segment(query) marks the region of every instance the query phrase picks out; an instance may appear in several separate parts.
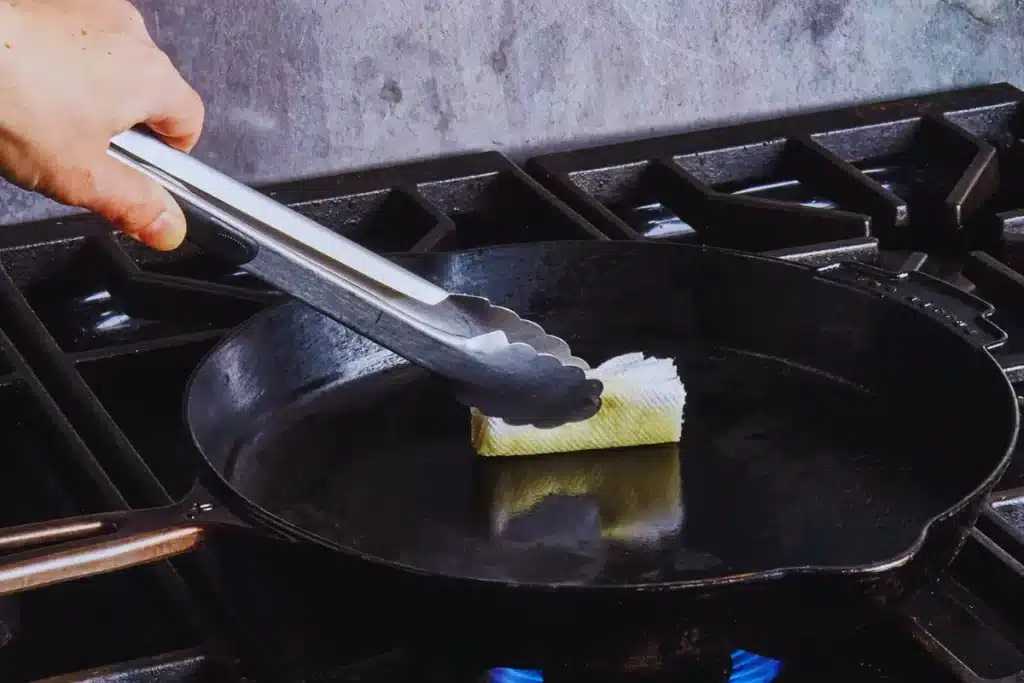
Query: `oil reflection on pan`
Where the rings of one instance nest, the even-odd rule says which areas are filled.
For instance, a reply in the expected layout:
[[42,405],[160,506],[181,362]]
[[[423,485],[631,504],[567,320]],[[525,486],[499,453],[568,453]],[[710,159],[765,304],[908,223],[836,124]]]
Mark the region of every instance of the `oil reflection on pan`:
[[684,511],[678,443],[652,446],[522,457],[497,457],[482,459],[478,469],[481,495],[490,535],[505,541],[540,542],[556,545],[590,541],[599,544],[655,544],[662,538],[679,535],[683,527]]

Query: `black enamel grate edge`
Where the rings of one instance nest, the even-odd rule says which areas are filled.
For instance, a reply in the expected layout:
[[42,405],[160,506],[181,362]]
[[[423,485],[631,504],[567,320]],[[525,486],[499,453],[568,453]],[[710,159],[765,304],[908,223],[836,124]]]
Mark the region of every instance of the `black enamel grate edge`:
[[[790,246],[871,236],[881,238],[884,246],[929,241],[941,246],[973,219],[995,224],[993,230],[1020,221],[1024,206],[993,207],[1008,160],[1021,158],[1020,125],[1023,92],[1005,83],[904,100],[886,102],[538,156],[528,161],[526,169],[596,227],[615,239],[658,238],[659,233],[621,210],[623,203],[662,204],[690,228],[663,237],[765,252]],[[809,197],[828,201],[784,201],[771,194],[793,184],[803,187]],[[900,165],[913,165],[917,175],[901,185],[885,175]],[[756,221],[762,229],[751,232],[748,223]]]

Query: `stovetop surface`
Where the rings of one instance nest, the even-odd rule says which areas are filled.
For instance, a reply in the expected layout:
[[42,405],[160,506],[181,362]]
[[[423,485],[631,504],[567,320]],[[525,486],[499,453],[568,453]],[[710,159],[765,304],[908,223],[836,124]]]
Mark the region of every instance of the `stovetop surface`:
[[[537,157],[521,168],[494,152],[270,186],[270,195],[379,252],[449,250],[506,243],[564,239],[661,240],[717,245],[817,264],[853,259],[931,273],[994,304],[994,319],[1010,336],[999,355],[1013,382],[1024,377],[1024,93],[1006,84]],[[164,505],[186,495],[197,471],[194,449],[182,431],[181,396],[190,373],[205,353],[236,325],[282,297],[259,282],[189,247],[161,255],[111,233],[94,217],[82,216],[0,230],[0,401],[5,417],[4,469],[0,481],[0,526],[84,513]],[[565,680],[565,672],[501,669],[501,662],[482,662],[443,639],[445,614],[437,615],[439,638],[406,632],[402,614],[416,605],[394,604],[366,578],[325,575],[315,557],[298,563],[269,540],[226,534],[198,552],[167,562],[0,599],[0,682],[303,681],[491,681],[503,683]],[[958,560],[937,584],[850,638],[782,662],[739,649],[728,658],[667,676],[661,680],[703,680],[705,665],[739,683],[958,681],[1024,681],[1024,456],[1013,463]]]

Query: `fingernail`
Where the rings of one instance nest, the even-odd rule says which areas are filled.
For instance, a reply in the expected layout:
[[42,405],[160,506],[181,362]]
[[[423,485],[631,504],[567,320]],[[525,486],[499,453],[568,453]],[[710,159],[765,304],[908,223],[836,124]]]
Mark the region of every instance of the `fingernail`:
[[170,211],[164,211],[148,226],[138,234],[138,239],[154,249],[168,251],[175,249],[182,243],[184,236],[184,229],[178,225]]

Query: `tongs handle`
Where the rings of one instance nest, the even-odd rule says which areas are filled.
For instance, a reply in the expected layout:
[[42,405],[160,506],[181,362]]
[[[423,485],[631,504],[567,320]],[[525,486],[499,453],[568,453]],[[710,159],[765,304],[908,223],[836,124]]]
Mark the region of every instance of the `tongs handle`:
[[[287,291],[304,288],[295,281],[327,273],[335,281],[342,280],[378,295],[373,288],[383,285],[392,296],[396,293],[430,305],[437,304],[449,295],[446,291],[287,207],[150,136],[134,131],[126,131],[112,139],[108,152],[115,158],[149,176],[208,220],[206,224],[195,222],[189,226],[189,236],[197,245],[227,257],[271,284]],[[261,253],[264,249],[273,252],[273,257],[260,267]]]

